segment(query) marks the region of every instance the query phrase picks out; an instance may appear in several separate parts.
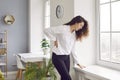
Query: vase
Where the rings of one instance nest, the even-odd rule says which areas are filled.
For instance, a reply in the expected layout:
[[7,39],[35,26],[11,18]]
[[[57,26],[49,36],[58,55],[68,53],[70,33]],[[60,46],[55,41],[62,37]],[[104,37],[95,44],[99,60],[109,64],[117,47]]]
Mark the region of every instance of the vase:
[[51,80],[51,77],[45,77],[40,80]]
[[43,49],[43,51],[44,55],[48,54],[50,50],[51,49]]

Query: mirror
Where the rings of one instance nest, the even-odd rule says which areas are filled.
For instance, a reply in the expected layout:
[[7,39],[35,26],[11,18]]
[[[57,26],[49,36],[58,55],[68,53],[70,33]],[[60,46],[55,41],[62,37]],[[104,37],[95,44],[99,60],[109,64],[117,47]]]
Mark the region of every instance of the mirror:
[[13,16],[11,15],[6,15],[4,18],[4,22],[7,24],[13,24],[15,20]]

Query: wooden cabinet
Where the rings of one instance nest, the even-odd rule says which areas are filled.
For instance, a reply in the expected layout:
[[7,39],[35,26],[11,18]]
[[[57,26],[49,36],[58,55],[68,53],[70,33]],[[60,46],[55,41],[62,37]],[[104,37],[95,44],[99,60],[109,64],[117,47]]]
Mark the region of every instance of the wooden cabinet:
[[0,32],[0,70],[5,74],[3,75],[7,76],[7,31],[3,31],[5,32]]

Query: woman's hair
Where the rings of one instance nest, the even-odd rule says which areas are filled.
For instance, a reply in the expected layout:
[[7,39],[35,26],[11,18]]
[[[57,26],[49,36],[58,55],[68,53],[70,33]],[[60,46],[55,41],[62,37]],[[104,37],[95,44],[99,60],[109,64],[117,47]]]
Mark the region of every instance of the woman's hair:
[[84,27],[83,25],[82,29],[80,29],[77,31],[75,31],[76,35],[76,40],[80,40],[81,41],[83,37],[87,37],[89,33],[88,24],[87,19],[86,21],[83,17],[79,16],[74,17],[70,22],[69,22],[63,25],[75,25],[73,24],[84,22]]

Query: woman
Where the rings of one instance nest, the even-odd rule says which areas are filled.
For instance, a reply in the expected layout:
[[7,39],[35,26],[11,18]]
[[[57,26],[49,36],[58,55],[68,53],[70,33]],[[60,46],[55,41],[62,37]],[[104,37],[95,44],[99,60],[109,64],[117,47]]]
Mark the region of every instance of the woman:
[[81,41],[83,37],[89,36],[88,35],[88,31],[89,33],[88,27],[88,23],[84,18],[80,16],[77,16],[75,17],[69,22],[63,25],[58,26],[49,28],[47,29],[45,29],[45,33],[50,39],[54,41],[54,46],[52,50],[53,54],[52,55],[52,61],[55,67],[59,73],[61,77],[61,80],[71,80],[71,78],[69,74],[70,66],[70,59],[69,54],[70,56],[71,52],[74,59],[74,62],[81,68],[83,68],[83,66],[79,64],[77,55],[74,50],[75,42],[76,41]]

